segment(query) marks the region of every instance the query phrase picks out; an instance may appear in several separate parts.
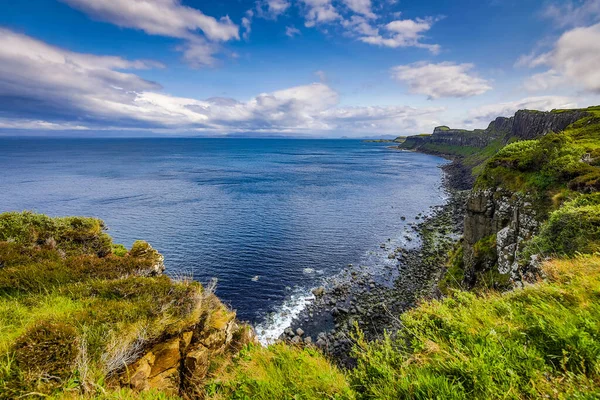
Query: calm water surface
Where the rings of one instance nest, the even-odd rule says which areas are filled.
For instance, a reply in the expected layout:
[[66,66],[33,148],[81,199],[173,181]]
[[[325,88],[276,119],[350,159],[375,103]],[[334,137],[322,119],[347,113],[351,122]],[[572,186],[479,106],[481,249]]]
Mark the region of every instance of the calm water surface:
[[406,224],[418,214],[443,201],[444,194],[440,187],[442,159],[433,156],[387,149],[386,145],[347,140],[118,139],[0,139],[0,212],[15,210],[32,210],[54,216],[71,215],[96,216],[106,222],[115,241],[129,246],[137,239],[147,240],[165,256],[168,273],[190,275],[203,282],[218,278],[217,295],[237,310],[240,318],[260,324],[263,331],[279,331],[309,296],[310,289],[325,282],[348,264],[384,262],[386,254],[377,253],[380,243],[390,238],[401,240]]

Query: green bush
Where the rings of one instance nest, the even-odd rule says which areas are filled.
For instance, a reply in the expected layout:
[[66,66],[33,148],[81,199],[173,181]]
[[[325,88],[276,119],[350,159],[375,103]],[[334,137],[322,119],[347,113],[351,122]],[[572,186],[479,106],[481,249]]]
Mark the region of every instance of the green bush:
[[113,244],[111,250],[112,254],[117,255],[115,256],[121,257],[125,256],[128,252],[127,248],[124,245],[120,244]]
[[111,253],[111,237],[104,232],[105,228],[104,223],[100,220],[93,218],[75,217],[51,218],[45,215],[28,212],[19,213],[15,212],[0,214],[0,241],[13,242],[27,246],[45,246],[51,248],[57,248],[70,254],[94,254],[102,257]]
[[559,209],[551,213],[548,221],[544,223],[538,235],[529,243],[524,252],[527,256],[534,254],[568,256],[572,256],[578,253],[592,253],[600,251],[600,192],[590,195],[584,195],[572,201],[566,203]]
[[77,354],[77,334],[75,328],[60,322],[43,321],[38,323],[18,338],[13,348],[17,366],[31,378],[38,379],[43,376],[48,376],[61,381],[69,377],[72,373]]

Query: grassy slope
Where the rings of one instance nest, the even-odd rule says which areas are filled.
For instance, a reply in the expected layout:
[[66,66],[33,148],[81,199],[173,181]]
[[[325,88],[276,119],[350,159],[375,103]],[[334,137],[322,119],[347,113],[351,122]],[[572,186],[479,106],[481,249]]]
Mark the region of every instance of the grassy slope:
[[375,343],[366,343],[358,333],[355,354],[358,360],[357,368],[343,376],[314,351],[291,348],[280,344],[268,348],[249,348],[240,359],[229,366],[219,379],[210,384],[210,399],[249,398],[264,399],[287,398],[314,399],[328,398],[345,399],[388,399],[411,398],[419,399],[562,398],[598,398],[600,392],[600,256],[582,256],[571,260],[555,260],[547,263],[544,268],[548,279],[521,290],[505,293],[490,292],[483,295],[458,291],[441,301],[430,301],[399,317],[405,329],[394,339],[387,338]]
[[600,107],[592,107],[586,110],[591,115],[578,121],[563,132],[549,134],[537,140],[521,141],[509,144],[498,152],[489,162],[482,171],[477,183],[477,187],[495,187],[500,186],[515,191],[548,193],[555,194],[562,190],[587,193],[600,190]]
[[202,287],[196,282],[175,282],[165,276],[156,276],[155,267],[163,258],[145,242],[136,242],[132,249],[123,253],[123,246],[113,246],[110,237],[104,233],[101,221],[89,218],[72,218],[52,219],[45,216],[26,213],[8,213],[0,215],[0,398],[11,399],[29,393],[60,393],[66,389],[76,392],[81,390],[94,392],[108,385],[106,378],[136,357],[136,349],[160,336],[175,333],[197,320],[203,307],[207,307]]

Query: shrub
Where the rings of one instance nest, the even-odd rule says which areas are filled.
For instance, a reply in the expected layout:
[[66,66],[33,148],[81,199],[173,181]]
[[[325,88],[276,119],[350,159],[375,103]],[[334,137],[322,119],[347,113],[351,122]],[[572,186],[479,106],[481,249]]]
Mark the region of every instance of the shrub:
[[124,245],[120,244],[113,244],[111,248],[111,250],[112,254],[117,255],[115,256],[121,257],[125,256],[128,252],[127,248]]
[[548,221],[544,223],[539,233],[526,248],[524,252],[526,256],[533,254],[572,256],[578,253],[592,253],[600,251],[600,192],[590,195],[584,195],[572,201],[566,203],[559,209],[551,213]]
[[42,376],[47,376],[63,380],[70,376],[77,356],[77,334],[74,328],[63,323],[57,322],[44,321],[38,323],[17,339],[14,346],[15,360],[20,369],[26,371],[30,378],[36,379]]
[[52,247],[56,247],[66,252],[76,254],[93,254],[103,257],[111,252],[111,237],[104,232],[105,228],[103,221],[93,218],[74,217],[52,218],[45,215],[28,212],[19,213],[15,212],[8,213],[0,214],[0,241],[10,241],[27,246],[42,246],[48,243],[53,243]]

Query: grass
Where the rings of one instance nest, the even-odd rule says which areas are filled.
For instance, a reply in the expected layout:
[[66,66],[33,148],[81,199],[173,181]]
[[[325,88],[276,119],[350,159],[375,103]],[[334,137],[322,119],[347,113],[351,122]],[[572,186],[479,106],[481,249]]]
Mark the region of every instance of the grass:
[[311,348],[302,349],[280,343],[266,348],[258,346],[252,346],[242,351],[236,361],[217,374],[218,378],[211,381],[206,385],[207,398],[212,399],[316,399],[354,399],[354,394],[343,373],[315,349]]
[[376,343],[365,343],[359,333],[355,353],[359,366],[349,374],[349,379],[359,398],[371,399],[413,398],[418,399],[563,398],[596,398],[600,393],[600,256],[589,256],[570,260],[556,260],[544,265],[548,281],[535,284],[522,290],[501,294],[492,292],[482,295],[465,292],[457,292],[442,301],[427,302],[400,317],[403,328],[394,339],[388,337]]
[[476,184],[477,188],[497,187],[501,186],[516,192],[542,193],[544,196],[556,193],[564,189],[582,193],[590,193],[600,190],[600,110],[596,107],[587,109],[589,116],[581,119],[562,132],[549,134],[537,140],[520,141],[509,144],[492,157],[482,170]]
[[357,368],[341,372],[313,348],[301,349],[280,343],[266,348],[257,346],[247,347],[236,358],[225,364],[205,386],[205,395],[211,399],[403,399],[515,399],[538,398],[568,399],[575,398],[590,399],[600,397],[600,256],[589,255],[549,261],[543,266],[546,279],[516,291],[503,293],[488,291],[479,293],[454,291],[443,300],[422,302],[419,306],[399,317],[403,329],[374,342],[366,342],[360,331],[356,333],[354,355],[357,359]]
[[160,337],[174,335],[197,322],[208,307],[218,308],[218,300],[209,298],[199,283],[188,281],[176,282],[163,275],[157,275],[157,263],[162,266],[162,256],[145,242],[136,242],[130,250],[112,244],[110,237],[103,232],[104,226],[100,220],[74,217],[55,219],[25,212],[0,214],[0,351],[0,399],[13,399],[31,392],[55,397],[69,393],[83,393],[91,387],[111,387],[108,381],[112,373],[124,366],[123,361],[134,358],[135,349]]
[[579,253],[591,253],[600,252],[600,192],[588,195],[582,195],[571,201],[566,202],[563,206],[552,212],[542,227],[539,234],[530,242],[524,252],[526,255],[539,254],[547,257],[552,256],[573,256]]

